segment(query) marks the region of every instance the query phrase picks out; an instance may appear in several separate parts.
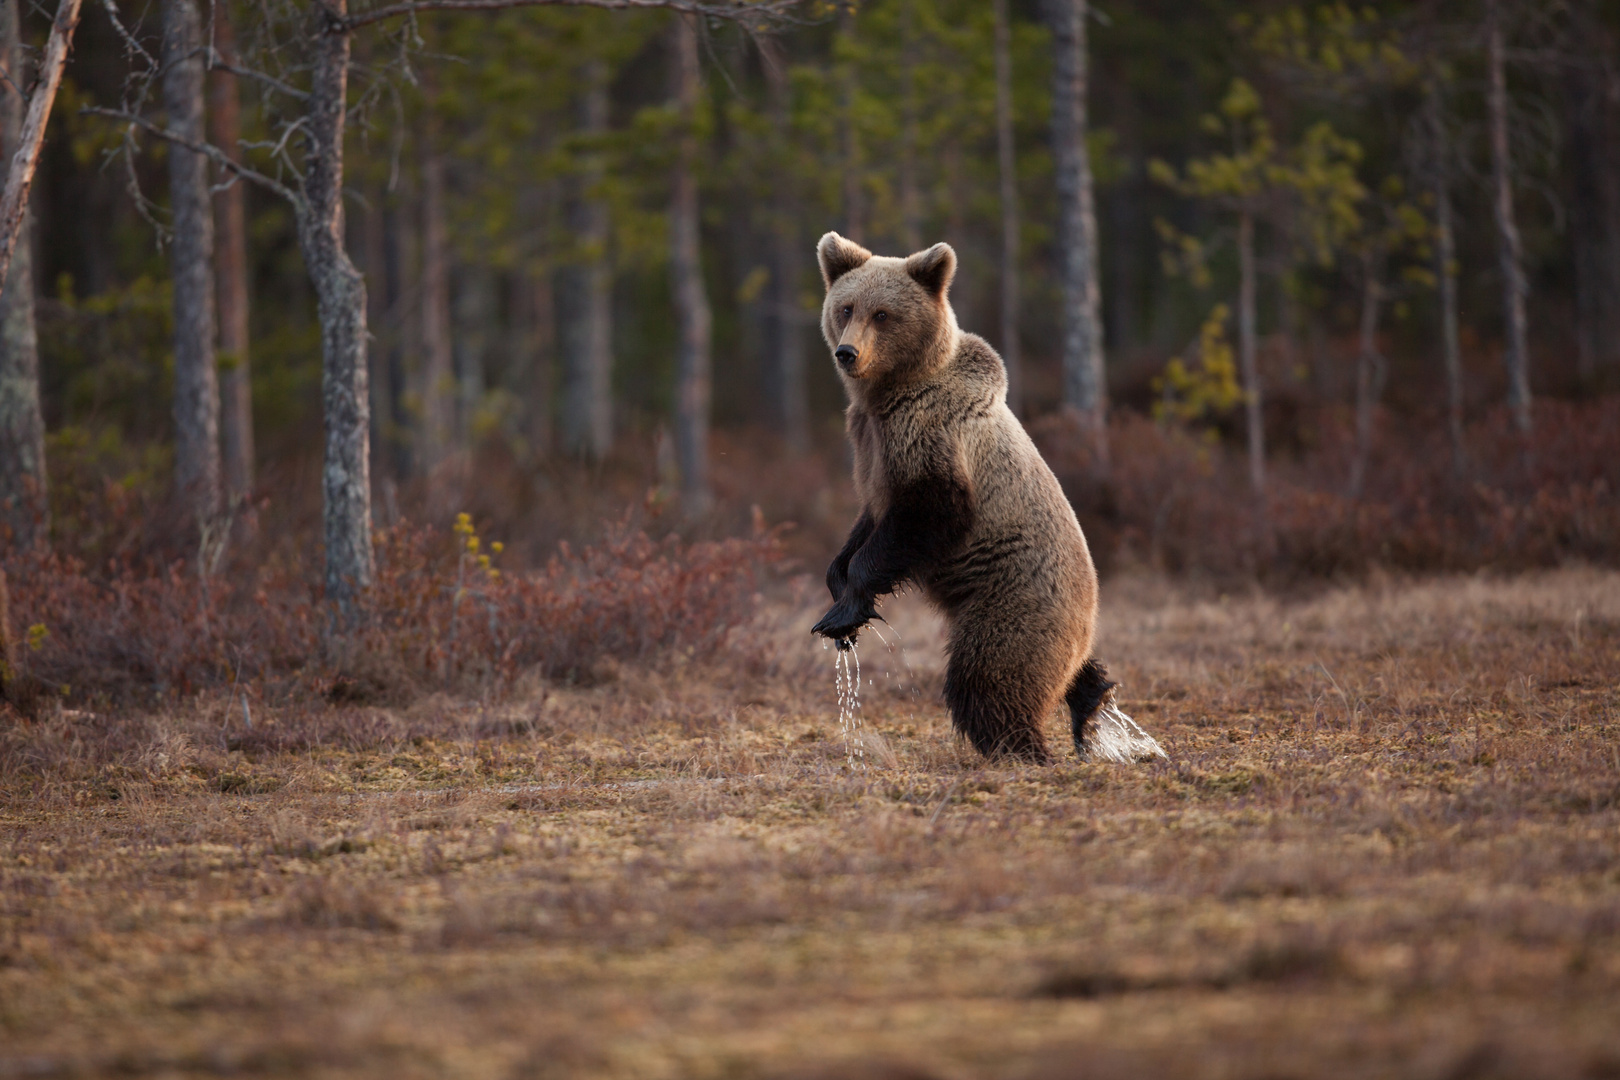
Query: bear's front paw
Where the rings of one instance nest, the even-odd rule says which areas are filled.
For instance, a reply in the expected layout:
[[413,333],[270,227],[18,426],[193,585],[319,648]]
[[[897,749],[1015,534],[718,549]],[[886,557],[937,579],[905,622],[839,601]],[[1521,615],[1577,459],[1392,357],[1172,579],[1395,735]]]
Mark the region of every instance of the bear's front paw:
[[846,595],[829,610],[813,628],[812,632],[838,642],[841,648],[853,643],[860,630],[878,614],[871,600],[862,600]]

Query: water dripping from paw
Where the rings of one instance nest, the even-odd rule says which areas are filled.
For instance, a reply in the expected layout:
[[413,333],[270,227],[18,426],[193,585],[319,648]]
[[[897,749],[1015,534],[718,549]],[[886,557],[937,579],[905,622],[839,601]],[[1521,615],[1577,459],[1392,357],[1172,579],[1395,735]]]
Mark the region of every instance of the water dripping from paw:
[[860,731],[860,664],[855,644],[851,641],[840,641],[835,657],[835,684],[839,706],[839,720],[846,747],[846,759],[851,770],[864,769],[864,748]]

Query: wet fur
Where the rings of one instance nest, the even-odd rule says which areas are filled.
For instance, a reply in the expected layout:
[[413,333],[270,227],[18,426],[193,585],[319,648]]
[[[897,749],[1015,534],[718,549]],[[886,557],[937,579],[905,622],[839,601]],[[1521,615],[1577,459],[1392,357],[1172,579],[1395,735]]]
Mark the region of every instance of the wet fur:
[[905,259],[878,257],[832,233],[817,246],[827,291],[822,326],[829,348],[852,347],[858,359],[838,369],[850,401],[845,419],[855,458],[855,484],[863,511],[826,576],[835,604],[815,629],[830,638],[852,638],[876,613],[876,600],[906,582],[917,584],[948,619],[949,637],[945,694],[956,729],[986,756],[1049,760],[1043,723],[1060,701],[1069,703],[1078,749],[1084,727],[1111,686],[1100,664],[1089,663],[1099,598],[1095,569],[1078,522],[1059,485],[1005,400],[1007,383],[1002,360],[983,338],[960,331],[947,298],[955,254],[943,243]]

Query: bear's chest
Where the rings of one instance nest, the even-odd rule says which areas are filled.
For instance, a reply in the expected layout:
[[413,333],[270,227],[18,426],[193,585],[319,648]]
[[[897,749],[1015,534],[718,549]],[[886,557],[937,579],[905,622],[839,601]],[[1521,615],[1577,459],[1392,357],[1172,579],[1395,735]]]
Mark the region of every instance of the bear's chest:
[[857,494],[863,505],[877,517],[887,510],[893,491],[936,477],[960,472],[954,448],[952,427],[916,401],[911,408],[877,414],[853,408],[848,416],[848,431],[854,456],[854,478]]
[[857,495],[863,505],[879,515],[886,506],[885,458],[881,428],[873,417],[861,410],[852,410],[849,416],[848,429],[854,460],[854,479]]

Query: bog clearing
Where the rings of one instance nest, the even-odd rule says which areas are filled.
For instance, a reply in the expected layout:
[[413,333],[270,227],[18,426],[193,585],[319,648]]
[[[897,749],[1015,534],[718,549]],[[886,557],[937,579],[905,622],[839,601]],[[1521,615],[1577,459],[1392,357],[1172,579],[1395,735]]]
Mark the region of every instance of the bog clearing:
[[[914,604],[890,608],[900,644],[862,639],[861,753],[851,758],[839,727],[833,656],[809,638],[810,609],[783,616],[767,664],[731,664],[725,652],[607,669],[569,686],[535,684],[492,704],[433,695],[405,705],[327,704],[305,747],[272,751],[240,737],[245,721],[224,694],[117,719],[121,750],[103,753],[108,718],[61,711],[6,731],[0,833],[0,1076],[246,1074],[327,1077],[1553,1077],[1620,1075],[1620,574],[1574,568],[1521,577],[1376,582],[1298,597],[1202,594],[1144,579],[1106,586],[1101,652],[1125,687],[1121,702],[1170,752],[1164,764],[991,767],[953,740],[939,695],[939,631]],[[261,708],[258,726],[295,721]]]

